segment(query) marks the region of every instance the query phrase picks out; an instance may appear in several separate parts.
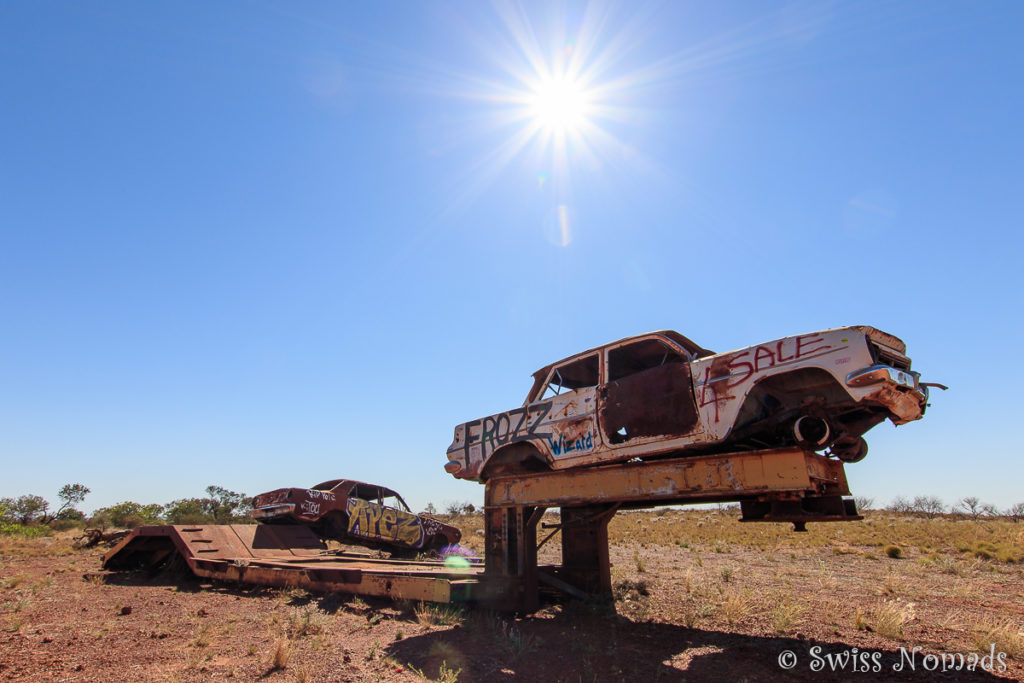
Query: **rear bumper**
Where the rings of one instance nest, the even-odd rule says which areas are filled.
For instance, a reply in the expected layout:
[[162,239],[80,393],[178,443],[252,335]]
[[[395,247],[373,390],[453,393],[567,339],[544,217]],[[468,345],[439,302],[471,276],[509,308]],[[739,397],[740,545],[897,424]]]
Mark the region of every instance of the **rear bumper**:
[[279,504],[255,508],[249,512],[251,518],[259,520],[291,515],[294,512],[295,504]]

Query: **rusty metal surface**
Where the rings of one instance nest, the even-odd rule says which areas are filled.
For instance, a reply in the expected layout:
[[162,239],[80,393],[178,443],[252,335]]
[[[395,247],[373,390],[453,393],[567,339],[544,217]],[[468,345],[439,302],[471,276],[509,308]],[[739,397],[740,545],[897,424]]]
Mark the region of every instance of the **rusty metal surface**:
[[456,572],[446,571],[442,565],[423,566],[407,563],[401,566],[377,564],[371,561],[337,558],[327,561],[312,563],[295,563],[264,561],[249,563],[235,561],[194,559],[188,562],[195,575],[213,579],[279,587],[297,587],[320,593],[340,592],[379,597],[439,602],[467,601],[472,597],[471,587],[482,570],[478,567]]
[[[607,529],[608,522],[619,509],[652,507],[665,504],[741,501],[744,521],[792,522],[798,531],[809,521],[852,521],[860,518],[851,500],[842,498],[849,493],[843,463],[796,447],[768,450],[618,464],[592,468],[491,477],[485,486],[486,551],[486,580],[491,593],[487,602],[496,609],[534,610],[539,604],[541,585],[575,597],[607,595],[611,590]],[[562,565],[550,567],[537,567],[537,526],[546,508],[560,507],[562,522],[554,526],[561,535]],[[545,544],[554,532],[539,542]]]
[[103,563],[106,569],[116,570],[150,566],[176,552],[182,557],[195,575],[206,578],[280,587],[298,587],[317,592],[341,592],[372,596],[441,602],[470,600],[483,567],[477,563],[452,569],[437,561],[399,561],[328,552],[322,540],[305,527],[294,525],[243,525],[169,526],[139,527],[104,556]]
[[572,506],[599,502],[644,506],[663,504],[717,501],[736,501],[748,499],[792,498],[828,492],[835,495],[849,494],[842,463],[796,448],[791,448],[614,465],[533,475],[491,479],[485,491],[486,506]]
[[255,559],[316,557],[326,551],[326,544],[308,528],[296,525],[163,525],[140,527],[103,556],[104,567],[115,566],[126,561],[133,548],[141,548],[144,539],[163,539],[172,544],[185,558],[194,557],[208,559]]
[[682,363],[671,363],[632,374],[605,385],[599,390],[601,401],[601,421],[604,437],[612,444],[623,443],[634,439],[648,437],[668,437],[690,433],[698,424],[697,409],[692,390],[692,381],[689,365]]

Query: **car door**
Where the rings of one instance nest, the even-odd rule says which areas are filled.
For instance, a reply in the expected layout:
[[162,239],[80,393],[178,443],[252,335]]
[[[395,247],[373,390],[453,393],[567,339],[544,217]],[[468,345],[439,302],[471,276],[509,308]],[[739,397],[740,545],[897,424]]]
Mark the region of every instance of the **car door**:
[[606,382],[598,388],[600,426],[603,437],[610,447],[617,448],[698,433],[700,429],[699,416],[695,399],[689,358],[680,350],[656,336],[609,347],[606,351]]
[[424,540],[424,529],[419,517],[409,511],[402,500],[397,496],[383,498],[382,504],[381,533],[396,544],[411,547],[422,547]]
[[348,535],[382,542],[419,548],[423,540],[423,529],[416,515],[392,505],[385,504],[380,498],[360,497],[358,487],[347,500],[348,524]]
[[600,355],[594,352],[567,361],[552,368],[541,397],[548,405],[544,411],[544,416],[534,434],[544,438],[554,461],[574,460],[590,456],[599,448],[601,441],[597,429],[597,406],[596,391],[600,376]]

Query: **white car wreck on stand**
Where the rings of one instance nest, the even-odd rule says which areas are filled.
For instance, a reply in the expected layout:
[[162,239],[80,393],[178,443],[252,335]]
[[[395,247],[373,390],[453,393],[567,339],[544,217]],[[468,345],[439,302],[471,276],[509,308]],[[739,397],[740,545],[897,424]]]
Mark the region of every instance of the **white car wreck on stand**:
[[717,355],[674,331],[660,331],[631,337],[582,352],[534,372],[534,383],[523,406],[456,426],[445,469],[458,478],[483,481],[494,476],[599,465],[621,461],[796,446],[824,452],[846,462],[857,462],[868,453],[863,434],[886,419],[898,425],[922,418],[928,402],[928,386],[943,386],[920,382],[901,339],[868,326],[850,326],[790,337]]

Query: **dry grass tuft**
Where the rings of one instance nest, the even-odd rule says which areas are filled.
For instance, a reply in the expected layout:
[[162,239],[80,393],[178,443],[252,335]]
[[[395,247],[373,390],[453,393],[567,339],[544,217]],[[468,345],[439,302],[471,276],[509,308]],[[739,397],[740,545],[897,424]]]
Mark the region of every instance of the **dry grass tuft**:
[[348,602],[345,605],[346,610],[361,613],[369,609],[369,605],[360,597],[356,595]]
[[693,628],[701,621],[710,615],[715,610],[711,605],[699,603],[695,600],[690,600],[684,605],[682,613],[683,621],[684,625],[688,628]]
[[184,668],[187,670],[201,670],[204,665],[213,658],[213,654],[211,652],[202,650],[189,650],[185,656],[185,663]]
[[640,555],[638,551],[635,551],[633,555],[633,559],[636,569],[638,573],[644,573],[646,570],[646,564],[644,560]]
[[15,589],[27,580],[28,576],[23,573],[19,573],[6,578],[3,581],[3,587],[7,589]]
[[914,604],[897,599],[895,600],[887,601],[880,607],[873,610],[873,619],[874,631],[886,637],[894,639],[903,639],[903,626],[915,618]]
[[3,630],[15,633],[19,632],[24,624],[24,620],[22,617],[12,614],[5,617],[4,624]]
[[271,657],[270,666],[272,671],[281,670],[287,667],[292,654],[291,642],[286,638],[281,638],[276,641]]
[[325,630],[326,620],[326,615],[311,604],[292,610],[288,617],[287,630],[289,637],[294,638],[320,634]]
[[683,574],[682,584],[687,594],[693,593],[694,587],[694,573],[692,568],[688,568],[684,575]]
[[1008,656],[1017,660],[1024,659],[1024,632],[1015,624],[1008,620],[1001,622],[983,624],[975,627],[973,637],[973,643],[978,650],[989,650],[993,644],[997,652],[1005,652]]
[[201,624],[196,628],[191,644],[197,648],[205,648],[211,644],[210,628],[208,624]]
[[421,603],[415,610],[415,615],[418,622],[422,625],[430,627],[437,626],[453,626],[462,624],[465,618],[463,610],[457,606],[432,603]]
[[533,635],[523,634],[521,630],[515,623],[502,620],[500,628],[503,649],[515,659],[534,651],[537,647],[536,639]]
[[745,593],[735,592],[725,593],[723,600],[718,605],[719,613],[724,621],[730,625],[741,621],[747,617],[751,610],[751,598]]
[[883,593],[895,596],[902,590],[903,582],[902,578],[890,569],[887,573],[883,582],[882,591]]
[[800,622],[806,610],[804,606],[793,600],[792,596],[786,594],[777,598],[771,612],[771,622],[774,630],[780,634],[787,631]]

